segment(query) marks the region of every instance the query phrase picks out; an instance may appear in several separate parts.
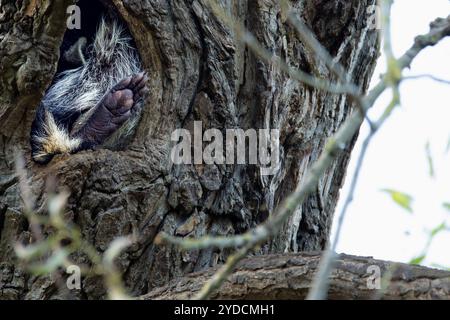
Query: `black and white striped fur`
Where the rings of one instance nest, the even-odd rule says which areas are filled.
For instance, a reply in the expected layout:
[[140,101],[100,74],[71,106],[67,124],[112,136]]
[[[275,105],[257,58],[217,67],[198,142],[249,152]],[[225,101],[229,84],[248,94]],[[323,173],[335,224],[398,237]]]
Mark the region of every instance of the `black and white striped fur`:
[[[132,134],[138,120],[143,101],[142,97],[146,92],[144,86],[147,78],[142,71],[141,63],[137,51],[131,44],[131,39],[125,30],[118,22],[102,19],[98,27],[93,44],[89,47],[86,57],[81,57],[84,64],[77,68],[62,72],[46,93],[37,111],[36,117],[32,125],[31,137],[32,157],[35,162],[47,164],[56,153],[71,153],[99,146],[114,148]],[[111,123],[115,126],[103,129]]]

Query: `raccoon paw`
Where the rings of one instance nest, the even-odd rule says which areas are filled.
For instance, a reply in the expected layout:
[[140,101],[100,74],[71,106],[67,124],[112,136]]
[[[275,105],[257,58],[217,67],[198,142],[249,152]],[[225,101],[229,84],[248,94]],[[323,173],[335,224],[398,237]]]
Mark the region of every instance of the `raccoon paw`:
[[97,145],[103,144],[109,136],[117,130],[124,122],[130,118],[135,109],[139,108],[139,103],[148,90],[144,87],[148,78],[143,72],[122,80],[109,91],[102,99],[96,107],[94,112],[79,133],[80,138],[84,141],[84,145],[91,147]]

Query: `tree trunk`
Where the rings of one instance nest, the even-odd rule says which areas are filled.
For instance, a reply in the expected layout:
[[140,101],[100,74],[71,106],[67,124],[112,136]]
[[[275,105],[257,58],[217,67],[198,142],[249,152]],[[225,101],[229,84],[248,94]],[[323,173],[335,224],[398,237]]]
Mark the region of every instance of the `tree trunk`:
[[[150,91],[136,135],[125,151],[97,150],[57,156],[46,166],[36,165],[30,161],[29,133],[35,110],[55,74],[65,28],[66,8],[73,1],[22,1],[2,0],[0,12],[0,173],[0,298],[48,299],[61,296],[51,278],[29,276],[17,262],[12,247],[14,241],[28,241],[31,237],[27,222],[21,210],[22,205],[14,170],[15,148],[21,149],[26,156],[34,194],[41,211],[46,198],[45,181],[54,175],[59,190],[67,189],[71,192],[66,215],[78,224],[86,238],[102,253],[115,237],[136,232],[140,241],[120,257],[119,261],[129,293],[140,295],[167,284],[172,279],[222,263],[230,252],[213,249],[184,253],[174,246],[156,246],[152,242],[158,230],[186,238],[204,235],[231,235],[242,232],[264,221],[285,196],[301,184],[307,170],[318,157],[328,139],[349,115],[354,108],[345,96],[323,92],[292,80],[288,75],[260,60],[235,37],[231,28],[216,18],[204,0],[152,0],[108,1],[127,23],[150,77],[149,86]],[[365,90],[370,80],[378,53],[377,31],[370,28],[367,6],[376,4],[376,0],[299,0],[291,3],[320,41],[347,70],[353,81]],[[274,175],[262,175],[257,165],[173,165],[170,159],[172,131],[183,127],[193,133],[194,121],[202,121],[203,129],[280,129],[280,166]],[[261,254],[323,250],[328,239],[333,214],[348,164],[353,142],[339,156],[318,185],[316,190],[294,214],[277,237],[260,249]],[[253,33],[263,46],[295,67],[319,77],[335,79],[298,38],[294,29],[284,21],[277,1],[261,0],[221,1],[226,10]],[[85,277],[76,298],[99,298],[105,296],[101,280],[95,277]]]

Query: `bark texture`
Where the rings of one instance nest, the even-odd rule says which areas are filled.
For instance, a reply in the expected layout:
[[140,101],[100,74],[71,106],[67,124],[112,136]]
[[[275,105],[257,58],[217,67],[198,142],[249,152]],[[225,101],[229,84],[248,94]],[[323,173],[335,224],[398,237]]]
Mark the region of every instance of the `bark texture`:
[[[334,270],[330,277],[329,299],[365,299],[426,300],[435,299],[450,300],[450,272],[422,267],[376,260],[368,257],[360,257],[345,255],[340,255],[336,261]],[[320,259],[320,254],[292,254],[259,256],[248,258],[240,263],[239,267],[224,285],[212,298],[217,299],[260,299],[264,300],[287,299],[304,299],[307,295],[316,272]],[[167,286],[156,289],[141,297],[141,299],[190,299],[214,273],[216,268],[205,271],[191,274],[175,281],[171,281]],[[381,278],[390,279],[389,287],[383,289],[375,289],[373,266],[379,267]]]
[[[229,251],[207,250],[185,253],[174,247],[160,247],[153,244],[153,238],[159,230],[178,236],[231,235],[253,227],[268,217],[283,197],[300,185],[305,173],[323,149],[325,142],[353,110],[346,97],[322,92],[294,81],[274,67],[264,63],[236,39],[231,29],[216,18],[203,0],[150,0],[108,1],[128,24],[150,78],[150,91],[136,135],[126,150],[116,152],[105,150],[57,156],[46,166],[35,165],[29,159],[29,134],[36,107],[55,74],[65,26],[66,8],[72,1],[30,1],[1,0],[0,17],[0,298],[50,299],[60,297],[51,278],[28,276],[15,260],[12,245],[14,241],[30,241],[30,230],[21,209],[22,205],[14,172],[14,150],[19,147],[27,157],[32,188],[41,212],[45,206],[45,182],[50,177],[56,178],[58,188],[71,191],[67,216],[79,225],[85,236],[101,253],[116,236],[139,233],[139,242],[118,259],[127,286],[133,295],[140,295],[167,284],[172,279],[222,263]],[[353,81],[366,90],[378,53],[377,31],[370,29],[367,9],[376,0],[299,0],[291,3],[317,37],[348,71]],[[170,162],[171,134],[176,127],[192,130],[194,121],[202,121],[204,129],[280,129],[281,165],[273,176],[262,176],[259,167],[252,165],[208,165],[174,166]],[[350,144],[340,155],[312,194],[284,227],[280,235],[260,250],[263,254],[320,250],[324,248],[352,147]],[[334,79],[322,63],[299,41],[293,28],[283,21],[277,1],[259,0],[223,1],[223,6],[251,31],[266,49],[285,59],[293,66],[320,77]],[[86,277],[76,298],[99,298],[104,296],[104,289],[99,278]]]

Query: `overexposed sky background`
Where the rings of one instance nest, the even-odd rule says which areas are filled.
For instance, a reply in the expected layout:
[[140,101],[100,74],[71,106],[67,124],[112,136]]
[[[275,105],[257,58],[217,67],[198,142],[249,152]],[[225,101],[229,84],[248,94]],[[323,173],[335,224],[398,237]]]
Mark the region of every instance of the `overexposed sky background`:
[[[450,212],[445,210],[441,204],[450,201],[450,152],[445,153],[450,137],[450,86],[430,80],[421,80],[406,81],[401,85],[402,104],[377,134],[368,151],[360,177],[354,201],[347,212],[337,250],[343,253],[375,257],[381,259],[408,262],[413,258],[420,255],[427,242],[427,232],[444,222],[450,227]],[[392,15],[392,40],[395,54],[399,56],[410,47],[415,36],[429,31],[429,22],[438,17],[447,17],[450,13],[450,0],[395,0]],[[424,50],[405,74],[409,75],[430,74],[450,81],[450,39],[446,39],[435,47]],[[450,230],[436,237],[423,264],[431,266],[441,265],[450,268]],[[348,189],[362,141],[367,134],[368,130],[366,124],[361,131],[360,138],[354,151],[335,219],[336,223],[344,199],[348,193]],[[413,213],[409,213],[393,202],[387,194],[379,191],[386,188],[398,190],[413,196]],[[435,168],[436,178],[430,178],[425,147],[428,141],[430,142]],[[384,95],[378,102],[370,114],[375,120],[388,103],[390,95]],[[373,84],[386,69],[383,57],[381,57],[374,75]]]

